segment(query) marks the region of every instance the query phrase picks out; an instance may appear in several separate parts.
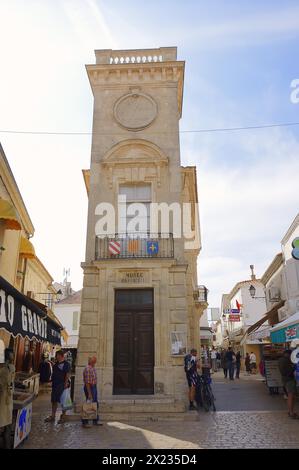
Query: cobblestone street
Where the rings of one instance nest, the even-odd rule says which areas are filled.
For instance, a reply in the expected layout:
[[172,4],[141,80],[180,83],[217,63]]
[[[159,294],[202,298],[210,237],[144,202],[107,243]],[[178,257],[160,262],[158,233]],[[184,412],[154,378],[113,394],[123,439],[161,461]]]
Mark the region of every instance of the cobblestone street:
[[22,444],[19,449],[42,448],[137,449],[189,449],[222,448],[299,448],[299,420],[290,419],[287,415],[286,408],[286,403],[282,396],[270,396],[265,385],[259,376],[253,377],[242,376],[240,380],[232,382],[223,380],[221,372],[213,375],[213,388],[216,396],[217,412],[213,413],[200,412],[200,420],[193,422],[182,422],[168,421],[127,423],[119,422],[109,422],[100,427],[87,429],[83,429],[79,422],[69,422],[62,425],[47,424],[43,422],[49,411],[48,396],[42,396],[37,401],[33,413],[32,431],[27,441]]

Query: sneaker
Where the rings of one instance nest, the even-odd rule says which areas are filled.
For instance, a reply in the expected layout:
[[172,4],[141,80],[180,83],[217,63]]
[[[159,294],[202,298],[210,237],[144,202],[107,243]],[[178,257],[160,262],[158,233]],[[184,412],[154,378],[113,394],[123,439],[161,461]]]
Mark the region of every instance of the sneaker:
[[197,410],[197,408],[193,405],[189,405],[189,409],[190,411],[195,410]]
[[99,421],[95,422],[94,421],[93,425],[98,426],[103,426],[103,423]]

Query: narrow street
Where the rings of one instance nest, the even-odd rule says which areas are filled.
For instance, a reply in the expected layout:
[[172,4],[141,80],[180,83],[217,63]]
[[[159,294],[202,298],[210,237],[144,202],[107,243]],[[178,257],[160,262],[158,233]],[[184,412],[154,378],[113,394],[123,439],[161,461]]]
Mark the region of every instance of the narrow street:
[[98,428],[83,429],[79,422],[69,422],[62,425],[44,424],[44,419],[49,412],[49,396],[41,395],[36,402],[33,411],[32,431],[28,439],[18,448],[22,449],[43,448],[134,449],[164,449],[251,448],[299,448],[299,420],[290,419],[287,415],[286,408],[286,402],[282,396],[270,396],[264,382],[259,375],[247,377],[243,373],[240,380],[229,381],[223,378],[222,371],[213,375],[213,388],[216,398],[217,413],[199,411],[200,417],[199,421],[183,422],[168,421],[127,423],[119,422],[109,422]]

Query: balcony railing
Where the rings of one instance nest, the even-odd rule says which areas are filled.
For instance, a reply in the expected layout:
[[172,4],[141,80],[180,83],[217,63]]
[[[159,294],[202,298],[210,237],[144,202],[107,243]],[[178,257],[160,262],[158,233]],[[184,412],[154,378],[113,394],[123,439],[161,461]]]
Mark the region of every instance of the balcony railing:
[[137,233],[132,234],[122,234],[108,235],[104,237],[98,236],[96,237],[95,258],[97,260],[121,259],[156,258],[174,258],[174,245],[173,234],[165,234],[161,233],[157,234]]
[[201,285],[196,287],[198,288],[193,292],[194,299],[196,302],[205,303],[207,302],[208,296],[208,290],[205,286]]

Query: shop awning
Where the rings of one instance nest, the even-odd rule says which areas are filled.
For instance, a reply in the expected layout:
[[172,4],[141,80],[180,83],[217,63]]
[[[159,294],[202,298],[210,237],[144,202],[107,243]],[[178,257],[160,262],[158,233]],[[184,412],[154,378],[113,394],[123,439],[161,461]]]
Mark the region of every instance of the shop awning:
[[28,337],[30,340],[34,338],[38,341],[53,344],[61,345],[61,332],[62,328],[52,319],[48,317],[46,311],[42,309],[34,302],[16,289],[2,277],[0,275],[0,328],[15,336]]
[[295,339],[299,339],[299,311],[283,321],[271,328],[271,341],[274,343],[282,343],[291,341]]
[[19,254],[24,258],[32,259],[36,257],[35,250],[33,244],[26,238],[22,236],[21,238]]
[[14,207],[10,202],[4,199],[0,198],[0,220],[4,220],[6,229],[15,230],[21,230],[21,226],[20,219],[15,208]]
[[283,300],[282,300],[266,313],[266,315],[259,320],[248,328],[241,341],[241,344],[244,344],[244,342],[251,333],[252,333],[262,326],[266,321],[273,322],[273,323],[277,322],[278,309],[279,309],[284,305],[285,301]]

